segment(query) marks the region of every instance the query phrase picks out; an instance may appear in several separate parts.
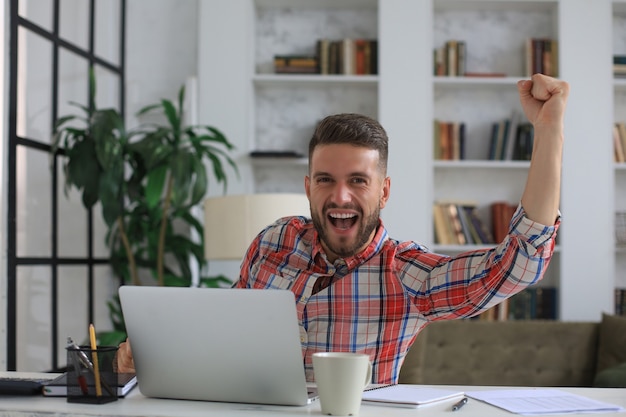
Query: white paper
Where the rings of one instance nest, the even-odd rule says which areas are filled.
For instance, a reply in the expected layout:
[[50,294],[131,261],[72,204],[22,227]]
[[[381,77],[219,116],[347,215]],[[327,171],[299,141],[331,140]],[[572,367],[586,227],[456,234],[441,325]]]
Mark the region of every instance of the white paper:
[[626,411],[623,407],[616,405],[602,402],[578,395],[569,393],[558,389],[535,389],[513,390],[504,389],[502,390],[478,391],[473,391],[465,393],[468,397],[483,401],[490,404],[514,413],[525,415],[552,414],[591,413],[618,412]]

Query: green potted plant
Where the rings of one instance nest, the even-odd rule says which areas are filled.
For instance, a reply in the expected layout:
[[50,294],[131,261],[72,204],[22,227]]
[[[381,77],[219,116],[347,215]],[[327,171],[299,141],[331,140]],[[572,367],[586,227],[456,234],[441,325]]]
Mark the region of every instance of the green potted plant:
[[[131,131],[126,130],[123,118],[115,109],[97,109],[95,105],[96,82],[93,73],[90,78],[91,104],[87,107],[72,103],[80,108],[85,115],[71,115],[60,118],[55,125],[52,151],[64,154],[65,188],[75,187],[80,191],[83,205],[89,209],[99,202],[107,229],[106,243],[110,251],[111,266],[122,284],[140,285],[144,283],[173,286],[189,286],[193,277],[189,262],[193,257],[200,266],[205,265],[203,253],[203,224],[193,215],[192,208],[201,203],[208,189],[209,171],[226,192],[228,181],[227,164],[238,175],[237,167],[229,153],[234,147],[217,128],[210,126],[184,126],[184,86],[179,90],[177,105],[166,99],[142,109],[139,114],[161,111],[166,123],[145,125]],[[119,302],[116,297],[108,304],[115,331],[104,344],[114,344],[116,339],[125,338],[125,330]],[[200,276],[201,286],[218,286],[231,281],[223,276]],[[191,238],[191,230],[196,230],[200,243]]]

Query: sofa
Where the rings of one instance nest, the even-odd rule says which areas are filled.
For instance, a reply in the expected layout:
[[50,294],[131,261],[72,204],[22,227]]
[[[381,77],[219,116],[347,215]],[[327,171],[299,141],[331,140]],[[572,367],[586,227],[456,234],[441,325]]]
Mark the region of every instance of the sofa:
[[601,322],[571,322],[530,320],[520,321],[454,320],[430,323],[419,335],[405,358],[399,377],[399,383],[422,384],[512,386],[539,386],[590,387],[595,386],[626,387],[626,317],[603,314]]

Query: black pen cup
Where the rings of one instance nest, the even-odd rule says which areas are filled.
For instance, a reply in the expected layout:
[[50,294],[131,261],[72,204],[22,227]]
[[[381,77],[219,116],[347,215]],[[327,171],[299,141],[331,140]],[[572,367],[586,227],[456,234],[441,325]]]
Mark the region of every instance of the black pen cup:
[[114,365],[118,348],[114,346],[104,346],[93,349],[83,346],[73,347],[67,346],[67,402],[76,403],[103,404],[118,400],[117,385],[118,378]]

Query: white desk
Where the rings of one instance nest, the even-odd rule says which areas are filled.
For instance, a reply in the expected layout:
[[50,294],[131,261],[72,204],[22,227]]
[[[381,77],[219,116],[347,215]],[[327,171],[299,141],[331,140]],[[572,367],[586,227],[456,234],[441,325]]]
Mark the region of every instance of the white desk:
[[[111,403],[100,405],[91,405],[67,403],[65,398],[31,397],[0,397],[0,417],[21,417],[44,416],[50,417],[101,416],[198,417],[212,416],[243,417],[264,415],[269,417],[278,416],[292,417],[301,416],[321,416],[319,402],[303,407],[246,404],[154,399],[144,397],[136,387],[127,397]],[[451,407],[455,401],[453,400],[419,409],[410,409],[384,406],[362,405],[358,417],[396,417],[426,415],[430,417],[444,416],[453,417],[489,417],[504,416],[511,417],[516,415],[492,406],[471,399],[462,409],[452,414]],[[626,389],[563,388],[563,390],[598,400],[626,407]],[[460,390],[467,391],[483,389],[488,387],[453,387]],[[626,413],[602,413],[597,416],[611,416],[626,417]]]

